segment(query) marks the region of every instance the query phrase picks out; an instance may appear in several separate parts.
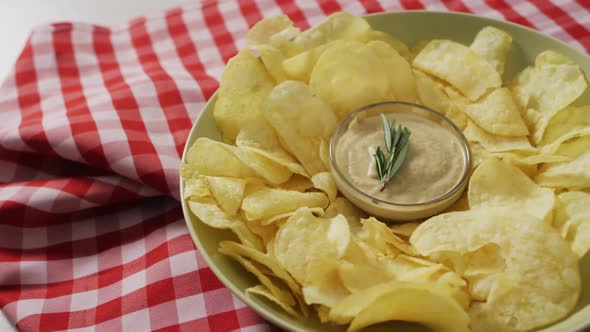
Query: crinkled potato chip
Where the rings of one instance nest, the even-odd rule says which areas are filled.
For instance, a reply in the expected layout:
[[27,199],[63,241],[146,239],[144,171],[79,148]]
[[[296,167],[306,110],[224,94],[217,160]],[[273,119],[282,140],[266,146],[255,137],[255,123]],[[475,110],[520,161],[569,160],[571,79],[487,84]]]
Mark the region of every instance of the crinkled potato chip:
[[418,254],[414,248],[408,243],[397,236],[383,223],[373,217],[368,217],[370,218],[361,220],[363,226],[361,231],[358,233],[358,237],[363,241],[375,249],[383,255],[395,256],[401,252],[415,256]]
[[[576,305],[580,293],[581,283],[577,258],[568,245],[551,227],[538,218],[522,212],[518,209],[484,208],[466,211],[446,213],[431,218],[419,226],[410,239],[419,253],[433,260],[447,264],[461,275],[468,280],[470,288],[489,294],[485,302],[473,302],[469,309],[475,331],[525,331],[554,322],[566,316]],[[477,251],[491,244],[493,250],[487,252],[499,256],[486,259],[466,259],[466,255]],[[500,272],[493,268],[488,269],[495,273],[487,274],[480,264],[496,264],[501,259],[506,265]],[[481,273],[477,275],[466,276],[465,272],[475,269]]]
[[293,22],[285,15],[276,15],[276,16],[265,18],[256,23],[248,32],[246,35],[247,46],[251,48],[262,45],[269,45],[283,50],[288,42],[299,34],[299,29],[293,26]]
[[358,208],[347,199],[343,197],[337,197],[334,201],[333,200],[325,211],[324,218],[331,218],[337,215],[342,215],[346,218],[353,233],[357,233],[362,229],[361,219],[368,217],[366,213]]
[[515,102],[509,89],[505,88],[500,88],[493,91],[478,102],[469,105],[463,110],[470,118],[473,122],[486,131],[492,134],[504,136],[524,136],[528,135],[528,129]]
[[510,84],[516,100],[526,112],[527,121],[532,133],[532,142],[539,143],[543,137],[546,128],[550,120],[560,111],[577,99],[587,87],[586,77],[580,67],[567,57],[554,51],[550,50],[539,54],[536,58],[534,67],[525,68]]
[[334,202],[338,193],[338,188],[330,172],[323,172],[315,174],[311,179],[311,180],[315,188],[320,190],[324,192],[329,198],[330,202]]
[[330,106],[323,99],[318,96],[305,84],[297,81],[285,81],[273,89],[263,105],[263,113],[267,121],[275,130],[284,148],[297,158],[310,176],[326,170],[326,166],[322,162],[320,156],[320,145],[322,140],[328,140],[337,124],[337,119]]
[[289,305],[285,303],[280,300],[274,295],[272,293],[267,287],[261,284],[251,287],[250,287],[245,290],[246,294],[252,294],[261,296],[280,306],[286,312],[294,317],[299,318],[298,313]]
[[259,57],[267,71],[276,83],[280,83],[288,79],[287,75],[282,66],[282,64],[285,59],[282,51],[270,45],[260,45],[255,47],[251,48],[251,51],[259,55]]
[[207,187],[209,190],[213,198],[221,208],[223,210],[230,215],[236,215],[241,205],[245,188],[247,183],[245,179],[235,178],[211,177],[205,177]]
[[479,31],[470,47],[473,51],[484,58],[493,65],[497,72],[502,75],[504,71],[504,66],[512,44],[512,37],[507,33],[499,29],[489,26]]
[[327,49],[330,44],[322,44],[291,57],[284,60],[281,65],[283,70],[287,75],[291,79],[297,80],[308,83],[309,81],[312,70],[321,55]]
[[279,185],[278,188],[284,190],[304,192],[308,189],[313,188],[313,184],[310,179],[301,175],[295,174],[288,180],[288,181]]
[[543,138],[539,144],[541,146],[541,150],[547,153],[554,153],[562,143],[572,138],[590,135],[590,105],[579,107],[569,107],[557,113],[550,121],[545,131]]
[[320,23],[296,36],[292,42],[294,52],[298,53],[336,40],[347,39],[353,39],[358,36],[362,35],[371,29],[370,25],[363,18],[354,16],[348,13],[340,12],[331,15]]
[[307,176],[307,174],[302,166],[289,154],[283,149],[279,140],[273,128],[265,121],[257,121],[259,122],[252,123],[241,128],[236,138],[236,145],[241,149],[255,152],[287,168],[292,172],[300,175]]
[[261,61],[247,50],[242,50],[228,62],[222,75],[221,80],[213,113],[216,123],[226,141],[233,141],[241,128],[249,123],[257,121],[261,121],[262,117],[260,110],[260,105],[269,93],[274,85],[274,80],[268,73]]
[[322,53],[312,71],[310,79],[310,86],[312,90],[332,105],[339,118],[343,118],[350,112],[367,105],[389,99],[391,88],[389,73],[384,67],[384,60],[369,47],[359,42],[347,41],[338,41],[333,43]]
[[425,72],[448,82],[471,100],[476,101],[490,89],[500,87],[502,83],[500,76],[494,66],[466,46],[460,44],[449,40],[433,40],[429,42],[413,60],[413,65],[419,69]]
[[261,178],[263,178],[270,183],[277,185],[285,182],[289,180],[293,173],[287,167],[275,162],[272,160],[256,152],[238,147],[234,151],[235,156],[244,164],[255,171]]
[[[292,211],[288,212],[272,216],[272,217],[265,219],[259,220],[261,225],[266,226],[266,225],[277,224],[281,225],[290,217],[297,213],[297,209]],[[311,212],[312,212],[314,216],[319,217],[323,217],[324,215],[324,209],[321,207],[308,207]]]
[[313,261],[322,258],[329,260],[336,260],[343,257],[350,241],[350,233],[347,229],[348,224],[342,216],[337,216],[333,218],[327,219],[315,217],[308,208],[301,208],[291,217],[287,221],[279,230],[274,241],[274,253],[281,266],[287,270],[299,283],[304,284],[308,281],[308,266]]
[[244,222],[249,230],[256,235],[261,238],[265,245],[274,238],[279,227],[275,224],[264,225],[261,221],[257,220],[247,220],[244,216],[243,218]]
[[555,202],[555,196],[553,190],[546,188],[540,187],[518,168],[504,161],[499,160],[495,158],[490,158],[484,162],[476,169],[471,178],[469,183],[468,194],[469,206],[473,209],[479,208],[483,209],[506,208],[511,207],[523,211],[547,222],[550,223],[552,219],[552,213]]
[[568,142],[562,144],[555,153],[571,158],[570,161],[556,163],[546,164],[541,167],[535,180],[539,185],[554,188],[564,188],[570,190],[576,190],[590,188],[590,136],[583,136],[585,137],[576,138]]
[[[393,320],[397,320],[420,323],[428,327],[435,332],[454,332],[469,331],[469,325],[470,321],[469,317],[463,308],[447,294],[435,290],[430,286],[422,286],[418,284],[399,288],[383,294],[356,315],[352,321],[348,330],[351,332],[361,330],[371,325]],[[436,308],[436,310],[424,310],[424,308]]]
[[344,287],[351,293],[359,292],[378,284],[387,282],[393,280],[383,269],[370,264],[354,264],[347,261],[342,261],[338,266],[338,275]]
[[188,163],[194,166],[196,172],[203,175],[214,176],[242,178],[256,177],[257,173],[239,160],[235,154],[236,147],[212,140],[208,138],[198,138],[189,150],[186,159]]
[[553,225],[570,244],[574,252],[581,258],[590,250],[590,209],[587,208],[590,206],[590,193],[579,191],[563,192],[557,196],[555,215]]
[[191,212],[204,223],[214,228],[223,229],[229,229],[235,233],[243,244],[250,246],[259,250],[263,250],[264,246],[260,238],[250,231],[244,222],[237,216],[233,216],[229,215],[219,208],[213,199],[204,198],[206,199],[196,200],[189,200],[188,203]]
[[193,197],[202,198],[210,196],[211,194],[209,191],[206,180],[201,176],[197,175],[194,177],[183,177],[184,185],[184,197],[188,199]]
[[447,114],[450,108],[453,107],[452,103],[447,95],[436,83],[433,78],[419,70],[413,70],[414,75],[419,98],[422,104],[434,110],[443,114]]
[[384,70],[387,70],[391,86],[391,92],[396,101],[416,102],[418,97],[415,80],[411,67],[407,60],[403,57],[392,47],[383,41],[375,40],[365,44],[384,62]]
[[365,43],[372,41],[379,41],[383,42],[387,44],[391,47],[405,59],[408,61],[411,61],[411,54],[408,46],[401,41],[395,38],[391,35],[385,32],[371,29],[359,35],[355,36],[354,40]]
[[[304,299],[307,304],[317,304],[326,306],[331,308],[348,295],[350,294],[340,279],[338,268],[338,261],[331,257],[327,258],[319,255],[310,261],[307,267],[306,278],[303,288]],[[341,224],[347,222],[340,217]]]
[[301,192],[270,188],[262,188],[251,193],[245,197],[242,203],[242,209],[245,213],[247,219],[254,220],[269,218],[278,215],[294,211],[301,207],[317,207],[324,208],[328,206],[329,202],[328,198],[324,193],[314,192]]
[[468,121],[464,133],[467,139],[471,142],[479,142],[487,151],[494,152],[517,151],[527,153],[532,153],[536,151],[534,147],[530,143],[527,136],[502,136],[494,135],[485,131],[472,121]]

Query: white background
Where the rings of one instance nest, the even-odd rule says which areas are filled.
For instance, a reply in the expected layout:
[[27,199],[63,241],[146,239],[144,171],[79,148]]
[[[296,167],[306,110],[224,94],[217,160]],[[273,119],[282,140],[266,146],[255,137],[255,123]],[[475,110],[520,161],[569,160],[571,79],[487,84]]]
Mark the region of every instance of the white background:
[[[135,17],[155,13],[181,4],[194,3],[199,1],[177,0],[0,0],[0,80],[3,81],[13,65],[22,48],[31,29],[35,26],[42,24],[61,21],[72,21],[92,23],[104,25],[117,25],[122,24]],[[14,327],[6,320],[0,311],[0,331],[15,331]]]

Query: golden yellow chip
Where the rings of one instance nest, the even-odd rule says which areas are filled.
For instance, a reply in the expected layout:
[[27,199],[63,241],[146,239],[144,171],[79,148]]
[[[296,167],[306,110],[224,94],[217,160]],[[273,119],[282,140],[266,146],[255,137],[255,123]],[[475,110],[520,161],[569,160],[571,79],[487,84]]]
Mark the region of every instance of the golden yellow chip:
[[274,80],[268,73],[262,62],[247,50],[242,50],[228,62],[222,75],[217,97],[213,113],[217,125],[226,141],[233,141],[241,128],[250,123],[262,120],[260,106],[262,102],[270,92],[274,84]]
[[490,158],[481,164],[475,171],[470,180],[468,192],[469,206],[473,209],[513,208],[525,212],[549,223],[551,222],[553,208],[555,201],[553,190],[540,187],[518,168],[504,161],[494,158]]
[[545,131],[543,138],[539,144],[543,152],[550,153],[554,153],[564,141],[577,137],[590,135],[590,105],[579,107],[569,107],[557,113],[550,121]]
[[186,161],[193,167],[195,172],[202,175],[227,177],[244,178],[255,177],[258,175],[254,171],[238,159],[235,154],[236,147],[212,140],[208,138],[198,138],[189,150],[186,157]]
[[389,99],[391,85],[388,71],[384,70],[385,66],[384,61],[370,48],[362,43],[350,41],[338,41],[331,44],[320,56],[312,71],[310,78],[310,86],[312,90],[332,105],[339,118],[343,118],[350,112],[367,105]]
[[337,123],[337,119],[330,106],[303,83],[295,81],[285,81],[274,88],[263,106],[264,117],[276,132],[284,148],[298,159],[309,175],[315,174],[327,170],[320,157],[320,145],[322,140],[329,140]]
[[280,83],[288,79],[287,75],[282,66],[282,62],[286,59],[282,51],[274,47],[269,45],[261,45],[251,48],[252,52],[258,55],[269,75],[273,78],[276,83]]
[[489,152],[494,152],[517,151],[527,153],[532,153],[536,151],[534,147],[530,143],[527,136],[502,136],[494,135],[485,131],[472,121],[468,121],[464,133],[467,139],[471,142],[477,142]]
[[452,107],[452,103],[447,95],[438,85],[433,78],[419,70],[415,70],[413,71],[416,83],[417,93],[422,104],[440,113],[444,114],[448,113],[448,110]]
[[259,250],[264,250],[264,246],[260,238],[250,231],[244,222],[237,216],[233,216],[229,215],[219,208],[213,199],[205,198],[206,199],[194,200],[189,200],[188,205],[192,213],[202,222],[214,228],[223,229],[229,229],[235,233],[243,244],[250,246]]
[[292,21],[285,15],[278,15],[266,18],[265,18],[256,23],[248,32],[246,35],[246,43],[249,48],[256,47],[262,45],[269,45],[286,51],[286,45],[295,37],[299,34],[299,29],[295,28]]
[[587,87],[586,79],[582,70],[571,60],[565,56],[554,51],[549,50],[541,53],[536,58],[534,67],[525,68],[510,84],[516,100],[522,109],[526,111],[527,122],[532,132],[532,142],[539,143],[543,137],[545,130],[551,119],[560,111],[577,99]]
[[503,136],[528,136],[528,130],[519,110],[513,99],[512,94],[508,88],[500,88],[493,91],[478,102],[469,105],[463,110],[470,118],[473,122],[486,131],[492,134]]
[[420,224],[421,223],[413,222],[409,222],[407,223],[396,223],[389,226],[390,230],[395,234],[406,237],[410,237],[411,235]]
[[347,199],[343,197],[337,197],[328,207],[325,211],[324,217],[329,218],[335,217],[337,215],[343,215],[347,220],[353,233],[357,233],[362,229],[361,219],[368,217],[366,213],[358,208]]
[[193,197],[202,198],[210,196],[211,194],[208,189],[206,180],[201,176],[197,176],[191,177],[187,177],[183,176],[184,186],[184,198],[189,199]]
[[[308,262],[306,277],[303,288],[303,296],[307,304],[320,304],[331,308],[343,299],[350,293],[342,283],[338,271],[338,261],[332,257],[326,257],[322,255],[317,255]],[[344,220],[340,218],[341,223],[344,224]]]
[[237,214],[242,202],[244,192],[247,182],[246,180],[237,178],[209,177],[204,177],[206,181],[206,185],[210,192],[212,197],[223,210],[230,215],[234,215]]
[[300,318],[298,313],[288,304],[278,299],[267,287],[262,284],[256,286],[250,287],[245,290],[246,294],[253,294],[261,296],[280,306],[286,312],[296,318]]
[[391,35],[385,32],[371,29],[362,34],[355,36],[354,40],[365,43],[372,41],[379,41],[383,42],[387,44],[395,50],[401,56],[408,61],[411,61],[411,54],[408,46],[401,41],[395,38]]
[[371,41],[366,44],[383,62],[384,64],[383,70],[387,70],[391,86],[391,92],[396,101],[415,102],[417,101],[418,96],[415,79],[410,65],[407,60],[403,57],[392,47],[383,41],[375,40],[376,41]]
[[434,40],[429,42],[413,60],[413,65],[419,69],[425,72],[448,82],[471,100],[476,101],[489,90],[495,88],[500,87],[502,82],[499,74],[490,63],[467,47],[458,43],[447,40]]
[[499,29],[489,26],[479,31],[470,47],[473,51],[484,58],[491,63],[500,75],[502,75],[504,71],[504,66],[512,44],[512,37],[507,33]]
[[583,136],[585,137],[576,138],[568,142],[564,143],[557,149],[556,153],[571,158],[570,161],[548,164],[542,166],[535,180],[539,185],[554,188],[564,188],[570,190],[576,190],[590,188],[590,136]]
[[[580,293],[581,283],[577,258],[568,245],[549,225],[538,218],[522,212],[519,208],[481,208],[467,211],[446,213],[431,218],[419,226],[410,239],[419,253],[437,262],[444,262],[450,266],[470,283],[470,288],[480,294],[488,294],[485,302],[473,302],[468,310],[473,322],[483,331],[528,330],[549,324],[566,316],[576,305]],[[487,245],[485,253],[476,253]]]
[[321,172],[323,173],[318,173],[312,176],[311,180],[315,188],[320,190],[324,192],[329,198],[330,202],[334,202],[338,193],[338,188],[330,172]]
[[[274,224],[280,226],[290,217],[297,213],[297,209],[289,212],[279,214],[265,219],[259,220],[260,224],[264,226],[270,225]],[[314,216],[319,217],[324,217],[324,209],[321,207],[308,207],[311,212],[312,212]]]
[[296,174],[294,174],[288,181],[279,185],[278,188],[281,189],[292,191],[296,191],[303,192],[307,190],[308,189],[313,188],[313,184],[309,178]]
[[590,249],[590,211],[588,208],[590,205],[590,193],[579,191],[563,192],[557,196],[557,201],[554,221],[553,226],[560,231],[562,237],[569,242],[574,252],[582,259]]
[[308,83],[309,81],[312,70],[321,55],[327,49],[330,44],[322,44],[291,57],[284,60],[281,64],[283,70],[290,79],[297,80]]
[[336,40],[345,39],[353,39],[357,36],[362,35],[372,28],[363,18],[354,16],[348,13],[340,12],[331,15],[323,21],[309,29],[296,36],[292,42],[292,48],[295,54]]
[[289,180],[293,173],[287,167],[275,162],[272,160],[256,152],[238,147],[234,149],[235,156],[245,165],[254,170],[260,177],[265,179],[269,183],[276,185],[283,183]]
[[383,223],[373,217],[367,219],[361,220],[363,226],[361,231],[359,232],[358,237],[367,244],[377,250],[380,254],[385,255],[395,256],[401,252],[403,252],[407,254],[416,256],[418,254],[414,248],[408,243],[397,236]]
[[324,208],[328,206],[329,202],[328,198],[324,193],[314,192],[304,192],[292,191],[270,188],[263,188],[246,195],[242,203],[242,209],[245,213],[247,219],[252,220],[264,219],[276,216],[282,214],[295,211],[302,207],[306,207],[310,208],[315,207]]
[[338,267],[338,275],[344,287],[351,293],[359,292],[378,284],[387,282],[393,280],[382,268],[369,264],[356,264],[346,261],[341,261]]

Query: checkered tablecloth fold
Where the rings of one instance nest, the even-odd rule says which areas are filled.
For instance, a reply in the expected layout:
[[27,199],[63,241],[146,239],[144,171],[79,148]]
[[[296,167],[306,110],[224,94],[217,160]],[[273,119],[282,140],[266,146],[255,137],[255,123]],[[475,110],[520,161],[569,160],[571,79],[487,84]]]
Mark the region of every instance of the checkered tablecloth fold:
[[285,12],[302,30],[316,24],[332,12],[344,10],[356,14],[417,9],[466,12],[515,22],[542,31],[586,52],[590,52],[590,4],[588,0],[535,1],[495,0],[480,1],[352,0],[325,1],[279,0],[205,1],[189,6],[176,8],[154,16],[135,19],[124,26],[109,28],[77,23],[60,23],[38,27],[32,33],[12,70],[0,88],[0,307],[11,321],[22,331],[160,330],[175,331],[264,331],[272,328],[221,284],[196,250],[186,228],[179,205],[178,167],[186,138],[199,112],[218,87],[218,81],[225,64],[245,43],[245,33],[261,18]]

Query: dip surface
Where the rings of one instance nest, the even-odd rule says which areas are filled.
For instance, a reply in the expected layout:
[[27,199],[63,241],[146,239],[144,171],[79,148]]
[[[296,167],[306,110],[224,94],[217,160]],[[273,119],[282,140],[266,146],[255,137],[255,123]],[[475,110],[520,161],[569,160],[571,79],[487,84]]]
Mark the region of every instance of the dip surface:
[[356,187],[368,195],[388,202],[402,204],[411,204],[428,202],[447,193],[460,182],[465,168],[465,158],[461,142],[450,130],[438,123],[411,113],[387,113],[387,119],[395,119],[396,129],[399,125],[407,127],[411,132],[408,154],[401,167],[383,191],[379,191],[379,181],[375,167],[373,155],[378,145],[385,152],[385,147],[382,121],[379,115],[369,116],[363,119],[356,118],[342,136],[337,146],[335,156],[336,162],[346,178]]

